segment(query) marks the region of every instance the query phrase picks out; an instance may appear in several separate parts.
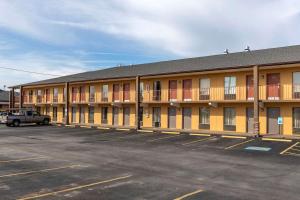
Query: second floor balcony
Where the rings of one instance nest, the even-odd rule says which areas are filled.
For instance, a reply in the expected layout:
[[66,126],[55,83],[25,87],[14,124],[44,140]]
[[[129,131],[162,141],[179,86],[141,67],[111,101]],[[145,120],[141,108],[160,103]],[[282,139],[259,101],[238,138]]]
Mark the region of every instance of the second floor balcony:
[[155,101],[161,101],[161,90],[153,90],[152,96],[152,100]]
[[236,100],[237,88],[234,86],[230,87],[224,87],[224,100]]
[[199,100],[210,100],[210,88],[200,88],[199,93]]
[[53,99],[53,103],[58,103],[58,96],[54,96]]

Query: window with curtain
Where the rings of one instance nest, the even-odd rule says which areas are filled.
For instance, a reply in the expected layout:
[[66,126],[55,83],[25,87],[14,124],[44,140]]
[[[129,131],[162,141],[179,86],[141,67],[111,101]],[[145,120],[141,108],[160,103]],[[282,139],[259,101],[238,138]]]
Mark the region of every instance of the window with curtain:
[[57,107],[53,107],[53,114],[52,112],[53,116],[52,115],[53,118],[52,119],[53,121],[57,121]]
[[293,94],[294,98],[300,98],[300,72],[294,72],[293,75]]
[[144,93],[144,83],[142,82],[140,82],[139,94],[140,96],[140,101],[143,101]]
[[205,107],[201,107],[203,108],[200,108],[200,124],[208,124],[206,125],[210,124],[210,112],[209,108]]
[[106,84],[104,85],[102,85],[102,101],[108,101],[108,85]]
[[153,107],[153,121],[154,127],[160,127],[161,117],[161,111],[160,107]]
[[95,87],[94,86],[90,86],[89,89],[89,102],[95,102]]
[[199,86],[200,90],[199,92],[200,96],[200,100],[207,100],[209,99],[210,91],[210,79],[208,78],[202,78],[204,79],[200,79],[200,88]]
[[88,123],[94,123],[94,107],[92,106],[90,107],[89,108],[89,112]]
[[103,124],[107,124],[108,118],[108,107],[102,107],[101,114],[101,123]]
[[58,88],[54,88],[53,91],[53,102],[58,102]]
[[298,133],[299,135],[300,131],[300,109],[299,107],[297,108],[293,108],[293,131],[294,133]]
[[236,92],[236,77],[234,76],[228,76],[230,77],[225,77],[224,80],[224,84],[225,94],[235,94]]
[[224,109],[224,129],[227,130],[232,130],[234,129],[235,131],[236,121],[236,113],[235,108],[227,107],[225,108]]
[[154,81],[153,86],[153,100],[157,100],[156,101],[161,99],[161,85],[160,81]]
[[72,123],[76,123],[76,107],[72,107]]

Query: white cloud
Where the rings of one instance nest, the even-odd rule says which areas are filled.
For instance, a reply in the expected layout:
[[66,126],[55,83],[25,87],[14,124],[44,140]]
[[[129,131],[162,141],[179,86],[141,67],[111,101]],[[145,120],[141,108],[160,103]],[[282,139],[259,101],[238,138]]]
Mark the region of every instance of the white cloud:
[[201,0],[191,0],[187,1],[175,0],[124,0],[102,1],[91,0],[87,1],[75,0],[37,1],[38,0],[20,1],[5,0],[0,2],[0,26],[49,42],[67,44],[78,40],[75,28],[104,33],[143,44],[152,48],[182,56],[205,54],[222,50],[226,47],[235,50],[242,49],[247,43],[256,48],[299,43],[299,37],[300,29],[298,25],[300,6],[300,2],[296,0],[263,0],[246,1],[240,0],[221,0],[217,1]]
[[[58,57],[49,55],[42,55],[38,53],[30,53],[11,57],[1,56],[0,54],[0,89],[5,85],[10,86],[22,83],[34,81],[51,78],[55,78],[51,75],[65,75],[77,73],[88,70],[86,65],[81,60],[77,60],[71,57],[63,56]],[[20,71],[16,71],[4,69],[1,69],[1,67],[10,68],[28,71],[33,72],[40,73],[42,74],[26,73]],[[49,75],[41,75],[43,74],[51,74]]]
[[[167,52],[171,55],[182,57],[189,56],[196,56],[220,53],[227,47],[231,51],[241,51],[247,44],[253,49],[299,44],[300,28],[299,24],[300,16],[300,0],[254,0],[250,1],[238,0],[185,0],[113,0],[109,1],[91,0],[53,0],[49,1],[31,0],[0,0],[0,29],[8,30],[48,44],[54,44],[58,48],[68,46],[76,48],[76,44],[85,42],[81,34],[86,31],[84,36],[88,37],[89,32],[99,36],[99,42],[104,33],[117,39],[138,44],[141,48],[141,54],[149,49],[153,52]],[[75,58],[63,56],[53,58],[37,53],[22,55],[0,56],[0,65],[16,67],[23,67],[30,70],[35,70],[44,72],[69,74],[84,70],[87,63],[79,58]],[[30,81],[45,78],[37,75],[26,75],[15,72],[5,75],[1,70],[0,75],[1,80],[8,80],[5,84]],[[0,50],[7,50],[13,46],[6,41],[0,43]]]

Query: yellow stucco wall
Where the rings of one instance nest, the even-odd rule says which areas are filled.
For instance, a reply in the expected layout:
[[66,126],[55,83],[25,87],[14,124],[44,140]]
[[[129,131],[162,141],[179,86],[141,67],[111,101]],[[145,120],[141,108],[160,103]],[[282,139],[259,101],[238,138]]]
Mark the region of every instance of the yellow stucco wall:
[[[217,107],[210,107],[210,131],[223,131],[223,111],[224,107],[234,107],[236,110],[236,132],[243,133],[247,132],[246,111],[247,106],[252,108],[253,104],[248,102],[237,102],[233,103],[224,101],[224,76],[236,76],[236,101],[246,101],[246,76],[252,74],[251,70],[248,71],[233,72],[191,75],[169,77],[141,78],[141,80],[144,84],[144,99],[143,104],[144,108],[143,123],[143,127],[152,127],[152,107],[161,107],[161,128],[168,128],[168,108],[171,104],[168,102],[169,84],[169,80],[177,80],[177,98],[178,104],[176,108],[176,129],[182,129],[182,107],[190,107],[192,110],[192,119],[191,126],[192,130],[199,130],[199,108],[203,106],[209,106],[207,102],[197,102],[199,99],[199,80],[202,78],[210,78],[210,101],[217,101]],[[122,80],[120,81],[109,80],[92,83],[70,84],[70,103],[72,99],[72,87],[78,87],[85,85],[86,99],[87,103],[89,99],[89,91],[88,86],[91,85],[95,86],[95,98],[97,103],[95,105],[94,123],[101,126],[101,107],[108,106],[108,121],[107,125],[113,125],[112,108],[113,84],[120,84],[120,100],[123,101],[123,83],[130,83],[130,104],[120,104],[119,117],[119,126],[123,126],[123,111],[122,107],[126,106],[130,106],[130,126],[135,126],[135,80]],[[260,70],[259,79],[259,95],[261,100],[266,100],[266,86],[267,74],[272,73],[280,73],[280,86],[281,100],[292,100],[293,77],[293,72],[300,72],[300,67],[292,67],[290,68],[282,68]],[[287,135],[291,135],[293,130],[292,123],[292,107],[300,107],[300,103],[292,102],[277,102],[279,103],[264,102],[264,108],[260,108],[260,131],[263,135],[267,133],[267,120],[266,113],[268,107],[280,107],[281,115],[283,118],[283,133]],[[62,122],[63,110],[63,92],[64,84],[55,86],[37,87],[25,87],[24,91],[28,93],[29,89],[34,91],[32,106],[40,106],[43,113],[45,112],[45,104],[37,104],[36,99],[36,90],[39,89],[45,90],[46,88],[50,88],[50,99],[53,100],[53,88],[57,87],[59,90],[59,98],[57,106],[58,108],[58,122]],[[182,102],[182,85],[184,79],[192,79],[192,103]],[[152,97],[153,83],[156,79],[161,81],[161,102],[153,102]],[[103,84],[108,84],[108,103],[101,103],[101,92]],[[72,114],[71,106],[77,107],[76,120],[77,124],[79,121],[79,103],[70,104],[69,111],[70,123]],[[85,107],[85,121],[88,122],[88,103],[81,105]],[[49,114],[52,116],[52,107]],[[51,103],[47,106],[53,107]],[[79,102],[79,92],[77,99]]]

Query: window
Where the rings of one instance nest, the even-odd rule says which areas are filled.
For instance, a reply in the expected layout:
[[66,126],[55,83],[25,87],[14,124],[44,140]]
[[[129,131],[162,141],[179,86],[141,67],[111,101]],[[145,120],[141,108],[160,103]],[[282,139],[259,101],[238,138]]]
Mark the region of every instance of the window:
[[62,111],[62,117],[65,122],[65,118],[66,112],[65,114],[66,110],[65,112],[65,106],[63,106]]
[[76,102],[77,100],[77,88],[76,87],[72,87],[72,102]]
[[300,97],[300,72],[294,72],[293,75],[293,97],[297,99],[299,99]]
[[65,87],[64,86],[63,93],[63,101],[65,102],[66,101],[67,91]]
[[36,107],[36,111],[39,113],[41,113],[41,107]]
[[53,111],[52,116],[53,114],[52,119],[53,121],[57,121],[57,107],[53,107]]
[[46,103],[50,102],[50,89],[46,89],[45,91],[46,95]]
[[224,130],[233,131],[237,130],[236,129],[236,115],[235,108],[227,107],[225,108],[224,109]]
[[140,107],[139,110],[139,117],[138,115],[139,119],[140,126],[143,126],[143,115],[144,111],[143,113],[143,107]]
[[94,122],[94,107],[89,107],[89,112],[88,123],[89,123],[93,124]]
[[72,107],[72,123],[76,123],[76,107]]
[[89,102],[95,102],[95,87],[94,86],[90,86],[89,89]]
[[161,99],[161,85],[160,81],[154,81],[153,86],[153,100],[156,101],[160,101]]
[[80,86],[80,100],[81,102],[85,102],[86,101],[85,96],[85,87],[84,86]]
[[231,100],[236,98],[236,78],[235,76],[231,76],[229,77],[225,77],[224,82],[224,91],[225,97],[224,95],[225,100]]
[[130,101],[130,83],[127,83],[123,84],[123,100],[126,102]]
[[300,109],[299,107],[297,108],[293,108],[293,133],[300,134]]
[[169,101],[176,101],[177,99],[177,80],[170,80],[169,83]]
[[118,102],[120,101],[119,96],[120,87],[119,84],[113,84],[113,101]]
[[160,107],[153,107],[153,118],[152,116],[153,123],[153,127],[160,127],[161,125],[161,111]]
[[140,82],[139,94],[140,96],[140,101],[143,101],[144,95],[144,83],[142,82]]
[[54,104],[56,102],[58,102],[58,88],[54,88],[53,91],[53,100]]
[[22,96],[23,94],[23,102],[26,103],[28,102],[28,91],[23,91],[22,94],[23,92]]
[[202,129],[209,129],[210,127],[210,109],[207,107],[203,107],[201,108],[200,109],[199,124],[199,128]]
[[107,85],[102,85],[102,101],[107,102],[108,100],[108,85],[106,84]]
[[108,107],[102,107],[101,114],[101,124],[107,124],[108,122]]
[[200,100],[209,100],[210,96],[210,79],[208,78],[202,78],[204,79],[200,79]]
[[187,80],[183,80],[183,100],[186,101],[191,101],[192,99],[192,80],[190,79],[185,79]]
[[32,103],[33,97],[33,90],[30,90],[29,93],[29,103]]
[[42,103],[42,90],[40,89],[38,90],[37,91],[37,103]]
[[50,114],[50,108],[51,107],[47,106],[45,108],[45,114],[48,115]]
[[84,106],[80,106],[79,109],[79,115],[80,113],[79,118],[79,122],[82,124],[86,123],[85,122],[85,107]]
[[27,111],[27,116],[33,116],[33,112],[31,111]]

